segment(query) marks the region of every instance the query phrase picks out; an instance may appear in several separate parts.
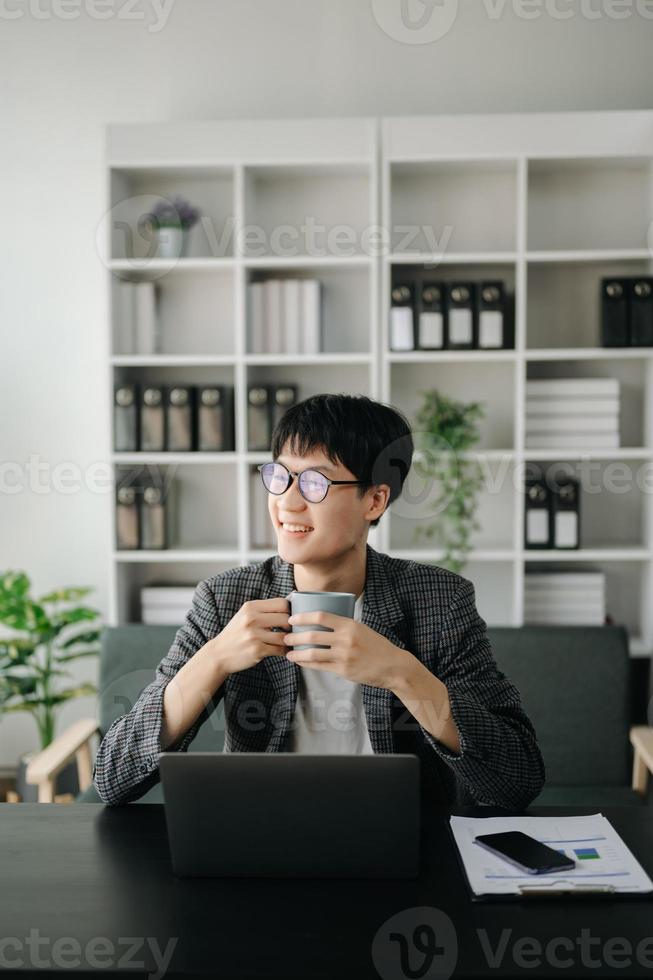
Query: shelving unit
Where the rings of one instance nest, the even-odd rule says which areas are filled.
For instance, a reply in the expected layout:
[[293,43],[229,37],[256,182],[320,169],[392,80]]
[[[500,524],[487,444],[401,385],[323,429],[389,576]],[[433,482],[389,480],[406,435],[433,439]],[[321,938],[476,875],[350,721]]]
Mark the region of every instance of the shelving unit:
[[[430,238],[446,245],[429,256],[423,246],[395,251],[381,259],[381,398],[413,413],[419,402],[419,391],[433,386],[462,400],[482,400],[487,404],[478,451],[468,454],[486,467],[478,514],[481,523],[464,574],[475,583],[479,611],[493,625],[523,624],[524,575],[533,569],[600,570],[606,573],[607,607],[613,618],[629,627],[633,656],[649,656],[653,648],[652,587],[653,348],[604,349],[600,345],[599,281],[604,275],[651,275],[653,230],[653,112],[394,118],[383,121],[381,161],[382,215],[384,225],[429,223],[435,229]],[[505,280],[515,299],[515,350],[393,353],[389,349],[390,283],[427,268],[431,280],[499,278]],[[525,444],[525,394],[527,378],[570,377],[618,377],[621,382],[621,447],[613,450],[531,450]],[[549,467],[559,463],[578,476],[594,467],[602,492],[581,496],[581,549],[574,551],[534,551],[523,547],[524,499],[521,489],[524,469],[539,464]],[[413,541],[410,527],[423,519],[428,507],[418,479],[410,473],[404,499],[394,505],[381,535],[382,549],[420,560],[437,561],[439,553]],[[606,493],[609,472],[617,465],[643,477],[649,492],[635,485],[627,492]]]
[[[582,549],[574,552],[524,550],[522,476],[526,465],[566,463],[577,471],[594,464],[600,476],[616,463],[644,475],[653,465],[653,348],[604,349],[600,346],[598,285],[601,276],[651,274],[653,230],[653,112],[588,113],[220,122],[111,126],[108,134],[107,177],[112,223],[108,236],[109,336],[116,336],[116,279],[155,279],[160,289],[162,352],[156,355],[128,355],[110,344],[108,405],[114,380],[232,383],[235,390],[236,449],[231,453],[112,454],[115,470],[142,465],[175,474],[185,486],[176,546],[165,552],[117,552],[110,521],[111,622],[138,620],[137,589],[153,582],[195,583],[206,575],[274,553],[250,539],[251,471],[267,455],[247,452],[246,393],[248,383],[297,383],[300,398],[325,390],[363,393],[393,404],[413,417],[421,390],[435,387],[458,398],[487,402],[479,446],[470,456],[483,464],[487,480],[478,504],[481,524],[464,574],[475,583],[479,610],[491,625],[521,625],[525,572],[539,567],[605,571],[609,612],[630,629],[632,654],[649,656],[653,648],[653,493],[641,489],[581,499]],[[511,350],[391,352],[388,341],[390,283],[425,267],[433,279],[504,279],[515,298],[515,346]],[[612,450],[532,450],[525,447],[525,387],[527,378],[617,376],[623,384],[621,448]],[[247,284],[272,274],[277,278],[320,278],[324,289],[324,349],[320,355],[254,355],[247,350]],[[137,217],[159,197],[180,193],[202,208],[205,222],[193,230],[188,257],[175,261],[151,258],[151,241],[134,231]],[[402,495],[370,536],[370,544],[392,555],[436,562],[442,553],[414,540],[413,527],[427,516],[429,501],[413,470]],[[382,226],[388,247],[375,247],[370,232]]]

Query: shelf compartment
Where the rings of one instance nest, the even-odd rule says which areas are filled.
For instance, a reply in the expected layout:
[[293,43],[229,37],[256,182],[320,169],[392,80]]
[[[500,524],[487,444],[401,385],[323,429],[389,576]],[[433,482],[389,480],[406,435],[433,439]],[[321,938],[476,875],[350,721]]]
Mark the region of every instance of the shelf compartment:
[[[600,284],[603,277],[637,276],[650,274],[650,255],[648,261],[554,263],[550,262],[530,263],[528,269],[527,343],[530,355],[537,348],[580,349],[584,348],[603,350],[607,357],[614,349],[601,347],[601,309]],[[638,348],[632,348],[633,355],[637,354]]]
[[[476,517],[481,527],[471,535],[471,547],[478,552],[510,552],[514,545],[514,522],[516,483],[514,464],[510,459],[491,460],[479,460],[482,483],[479,493]],[[423,476],[414,464],[406,477],[401,496],[394,501],[389,511],[390,525],[390,547],[392,551],[440,551],[441,545],[437,533],[431,538],[416,534],[419,527],[438,524],[438,514],[447,501],[439,503],[440,489],[432,478]]]
[[[553,489],[566,478],[578,479],[580,487],[580,542],[582,550],[606,551],[611,549],[628,554],[646,553],[646,516],[647,494],[653,486],[653,461],[649,459],[623,458],[616,460],[604,460],[530,461],[526,463],[524,476],[543,480]],[[535,549],[525,549],[526,554],[533,555],[539,554]]]
[[648,227],[653,217],[651,189],[651,162],[650,157],[631,157],[556,159],[532,159],[528,165],[528,250],[629,250],[646,248]]
[[[638,449],[650,447],[650,437],[651,424],[648,419],[650,397],[647,393],[650,389],[651,362],[647,358],[611,359],[570,359],[532,360],[527,363],[527,380],[570,378],[616,378],[620,383],[620,415],[619,419],[620,439],[620,451],[632,447]],[[526,445],[525,449],[529,454],[538,451]]]
[[[321,345],[323,354],[370,354],[372,342],[370,271],[367,266],[325,266],[312,269],[278,267],[273,271],[252,268],[249,273],[249,283],[270,280],[319,280],[321,284]],[[249,324],[251,313],[249,291],[247,301],[247,319]],[[250,355],[282,358],[289,355]],[[251,332],[248,328],[248,351]]]
[[245,224],[242,241],[242,254],[247,259],[270,257],[285,259],[362,256],[366,254],[366,231],[371,223],[371,195],[369,167],[357,164],[335,165],[299,165],[251,166],[245,168]]
[[171,200],[177,195],[181,195],[201,211],[200,219],[189,233],[187,255],[189,259],[229,257],[234,254],[234,203],[233,170],[228,167],[137,167],[117,168],[110,171],[111,217],[111,258],[119,260],[130,259],[151,259],[157,257],[155,244],[149,236],[139,230],[138,220],[147,214],[160,198]]
[[473,448],[477,451],[488,450],[511,450],[513,445],[515,367],[514,363],[494,361],[485,363],[475,362],[466,364],[459,361],[448,363],[391,363],[390,368],[390,402],[405,413],[412,424],[422,401],[421,392],[436,389],[447,396],[463,402],[481,401],[486,405],[485,417],[478,422],[480,442]]
[[584,572],[599,571],[605,573],[606,591],[606,612],[612,619],[615,624],[625,626],[631,637],[642,637],[642,629],[644,605],[647,600],[644,591],[644,577],[641,573],[641,568],[638,563],[625,561],[604,561],[598,558],[583,561],[579,555],[579,560],[572,562],[566,562],[558,569],[551,568],[551,563],[541,563],[529,560],[524,564],[526,573],[548,573],[554,571],[575,572]]
[[[126,479],[131,487],[138,489],[151,482],[163,490],[165,500],[171,504],[166,516],[169,532],[169,552],[184,551],[192,553],[197,550],[205,549],[237,551],[237,512],[238,490],[236,464],[210,466],[193,464],[175,465],[143,463],[139,465],[118,464],[115,469],[116,482]],[[120,556],[137,553],[115,550]]]
[[[126,563],[118,568],[118,610],[120,623],[142,623],[140,596],[140,589],[150,586],[175,586],[195,588],[200,582],[230,568],[238,564],[238,560],[217,562],[207,560],[194,562],[180,563],[176,560],[171,562],[168,555],[168,559],[154,563],[138,562]],[[161,656],[168,652],[162,649]],[[183,626],[183,621],[177,625]]]
[[391,248],[393,253],[422,253],[426,254],[514,252],[516,245],[517,168],[515,160],[458,161],[448,160],[439,162],[406,162],[391,164],[390,172]]
[[[232,269],[217,266],[214,270],[179,271],[176,267],[155,279],[156,313],[160,344],[159,356],[168,357],[234,356],[235,342],[234,279]],[[113,276],[111,284],[113,339],[113,351],[115,355],[150,357],[158,355],[134,355],[128,350],[121,350],[119,346],[120,328],[120,309],[119,292],[123,287],[119,279]],[[130,275],[128,279],[137,281],[142,277]]]

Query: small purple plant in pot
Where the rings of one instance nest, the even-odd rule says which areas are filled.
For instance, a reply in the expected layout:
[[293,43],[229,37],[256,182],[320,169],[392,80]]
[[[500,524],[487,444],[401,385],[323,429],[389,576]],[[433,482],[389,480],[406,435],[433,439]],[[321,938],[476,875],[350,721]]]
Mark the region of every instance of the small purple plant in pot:
[[150,212],[141,216],[139,226],[150,238],[155,251],[147,257],[177,258],[185,254],[189,230],[199,221],[200,211],[178,194],[171,199],[162,199],[156,203]]

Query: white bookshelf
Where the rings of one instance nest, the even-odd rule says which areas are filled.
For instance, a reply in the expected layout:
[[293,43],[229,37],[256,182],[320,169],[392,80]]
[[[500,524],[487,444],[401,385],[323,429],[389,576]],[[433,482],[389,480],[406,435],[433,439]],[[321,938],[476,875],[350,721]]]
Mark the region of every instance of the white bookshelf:
[[[577,551],[534,552],[523,549],[523,500],[519,479],[526,463],[563,463],[576,467],[653,466],[653,348],[600,348],[598,286],[601,276],[650,274],[653,212],[653,112],[564,113],[115,125],[108,128],[107,185],[112,216],[128,228],[145,202],[179,192],[201,208],[210,223],[194,228],[188,257],[175,261],[146,258],[145,243],[108,230],[109,334],[107,405],[116,381],[227,383],[235,386],[235,452],[111,454],[116,473],[138,464],[172,468],[181,485],[179,529],[175,547],[163,552],[117,552],[111,499],[110,618],[113,623],[138,620],[138,588],[154,582],[194,583],[220,570],[264,558],[274,551],[251,540],[250,527],[250,472],[267,454],[247,451],[246,392],[248,383],[296,383],[300,399],[325,390],[364,393],[396,405],[411,417],[419,405],[419,390],[435,387],[459,398],[487,403],[478,449],[470,455],[486,466],[487,482],[478,501],[481,524],[464,574],[475,583],[479,609],[490,625],[521,625],[525,571],[536,568],[599,569],[607,574],[607,609],[630,630],[632,655],[649,655],[653,647],[653,494],[640,491],[581,499],[582,548]],[[504,279],[515,298],[515,348],[497,351],[390,352],[388,340],[389,296],[393,270],[406,277],[428,264],[434,279]],[[618,376],[623,389],[621,447],[613,450],[529,450],[523,440],[526,378]],[[247,350],[247,284],[267,276],[321,279],[324,291],[325,350],[319,355],[262,355]],[[128,354],[114,348],[116,278],[156,279],[160,295],[162,353],[148,356]],[[417,499],[410,475],[404,494],[369,537],[371,545],[397,556],[437,562],[440,552],[414,540],[412,527],[427,514],[428,500]],[[345,224],[355,235],[347,255],[328,246],[307,248],[300,233],[280,256],[272,241],[277,228],[302,229],[308,215],[328,231]],[[366,231],[382,224],[390,247],[375,251],[364,246]]]
[[[610,112],[480,116],[403,117],[383,120],[381,162],[382,218],[387,227],[414,223],[434,226],[431,240],[448,243],[443,253],[428,255],[422,242],[381,258],[381,397],[412,415],[419,403],[417,391],[431,386],[465,400],[484,400],[486,407],[479,447],[471,456],[485,464],[488,474],[479,498],[480,531],[476,534],[464,574],[475,582],[479,610],[492,625],[522,625],[525,573],[532,569],[602,570],[606,575],[607,610],[630,630],[632,655],[649,655],[653,647],[653,621],[651,615],[653,545],[652,494],[635,487],[626,494],[581,495],[581,549],[573,551],[532,551],[523,547],[524,502],[519,476],[527,464],[566,464],[576,476],[593,466],[601,483],[608,467],[622,465],[638,472],[653,465],[653,349],[600,347],[599,279],[604,276],[650,274],[653,210],[653,112]],[[515,345],[512,351],[389,352],[388,334],[390,285],[427,266],[430,280],[499,278],[507,282],[515,297]],[[618,376],[622,389],[621,447],[613,450],[532,450],[525,446],[525,383],[527,378]],[[415,506],[394,505],[381,537],[383,550],[423,560],[437,560],[438,554],[413,541],[411,528],[429,508],[416,481],[407,491]],[[502,466],[505,479],[495,479]]]

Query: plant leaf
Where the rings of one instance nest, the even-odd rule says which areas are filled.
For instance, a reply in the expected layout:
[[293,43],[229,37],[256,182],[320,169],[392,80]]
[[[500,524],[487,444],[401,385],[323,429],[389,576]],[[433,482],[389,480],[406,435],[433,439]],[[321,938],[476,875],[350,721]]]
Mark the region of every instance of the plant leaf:
[[94,588],[88,587],[70,587],[52,591],[45,595],[40,597],[39,602],[46,603],[69,601],[76,601],[92,592]]
[[57,657],[57,663],[64,663],[88,656],[97,656],[100,652],[99,646],[92,648],[84,648],[76,652],[73,652],[61,657]]
[[60,649],[67,649],[73,646],[77,643],[81,643],[90,644],[99,641],[101,634],[101,630],[95,630],[75,634],[59,644]]

